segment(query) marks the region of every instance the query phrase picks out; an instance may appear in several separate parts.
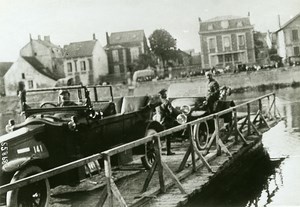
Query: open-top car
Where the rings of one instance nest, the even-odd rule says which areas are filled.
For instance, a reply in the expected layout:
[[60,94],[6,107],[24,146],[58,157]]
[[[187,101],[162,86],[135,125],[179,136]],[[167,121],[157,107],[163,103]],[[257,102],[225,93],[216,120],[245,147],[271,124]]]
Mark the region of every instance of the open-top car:
[[[229,87],[223,86],[220,89],[220,96],[219,100],[215,102],[214,107],[214,111],[212,112],[209,111],[205,103],[206,99],[206,91],[204,88],[200,88],[195,85],[195,83],[176,83],[170,85],[167,91],[167,95],[173,107],[182,113],[177,116],[177,123],[182,124],[191,121],[228,108],[235,105],[233,101],[226,100],[231,93],[231,89]],[[209,120],[198,124],[193,128],[193,131],[196,143],[199,150],[203,150],[207,146],[209,138],[209,134],[215,130],[213,120]],[[230,124],[232,120],[232,114],[230,113],[221,116],[222,123]]]
[[[150,96],[143,96],[113,97],[112,86],[72,86],[64,87],[32,90],[20,92],[21,106],[25,117],[25,121],[16,125],[12,119],[6,127],[8,133],[0,137],[1,150],[0,177],[0,185],[6,184],[29,176],[70,162],[146,136],[162,130],[162,126],[158,122],[151,120],[153,108],[149,107]],[[94,165],[87,165],[83,170],[77,169],[52,177],[8,192],[6,196],[6,202],[7,206],[43,206],[47,204],[49,197],[49,188],[62,184],[68,184],[79,181],[83,177],[82,174],[90,174],[100,169],[99,161],[92,164]],[[141,147],[134,150],[133,153],[142,154],[142,161],[145,167],[149,168],[152,164],[153,158],[151,154],[146,152],[146,147]],[[124,156],[120,156],[115,159],[122,162],[131,161],[130,159],[124,159]],[[64,104],[66,101],[63,97],[64,92],[68,94],[68,104]],[[93,170],[89,166],[97,166]]]

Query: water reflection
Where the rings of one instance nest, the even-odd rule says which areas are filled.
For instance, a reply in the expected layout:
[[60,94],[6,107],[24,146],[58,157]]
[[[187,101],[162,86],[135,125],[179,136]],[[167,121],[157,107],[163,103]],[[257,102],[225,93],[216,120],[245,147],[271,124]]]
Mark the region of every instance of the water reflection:
[[271,203],[272,199],[283,184],[283,177],[281,169],[280,171],[280,166],[284,158],[274,160],[270,158],[268,154],[265,150],[262,145],[259,148],[246,157],[241,158],[231,167],[208,186],[204,187],[203,191],[192,200],[186,207],[194,207],[199,206],[212,207],[225,206],[223,207],[242,206],[252,207],[261,206],[267,206],[267,204]]

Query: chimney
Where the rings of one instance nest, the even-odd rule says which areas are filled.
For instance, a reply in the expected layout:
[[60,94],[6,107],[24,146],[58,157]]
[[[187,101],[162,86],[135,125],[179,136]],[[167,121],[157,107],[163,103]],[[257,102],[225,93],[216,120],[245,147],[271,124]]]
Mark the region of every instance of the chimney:
[[250,17],[250,12],[248,10],[248,17]]
[[201,22],[202,22],[201,18],[199,17],[198,16],[198,21]]
[[106,36],[107,44],[108,46],[110,44],[108,32],[106,32]]
[[30,33],[29,35],[30,39],[30,43],[32,41],[32,37]]
[[41,40],[41,36],[39,34],[38,36],[38,40]]
[[278,19],[279,29],[281,29],[281,24],[280,15],[278,15]]
[[96,40],[96,36],[94,32],[93,35],[93,40]]
[[50,42],[50,36],[44,36],[44,41],[51,43]]

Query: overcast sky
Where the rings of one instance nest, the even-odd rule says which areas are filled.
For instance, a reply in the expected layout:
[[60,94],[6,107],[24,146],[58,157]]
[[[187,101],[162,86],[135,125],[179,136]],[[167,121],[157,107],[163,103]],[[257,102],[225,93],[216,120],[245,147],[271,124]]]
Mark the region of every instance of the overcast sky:
[[300,12],[300,0],[0,0],[0,61],[14,61],[18,58],[20,49],[29,42],[29,34],[32,34],[33,39],[37,39],[38,35],[44,36],[49,35],[53,43],[62,46],[71,42],[83,41],[92,39],[92,34],[95,33],[103,47],[106,45],[105,33],[144,29],[147,38],[156,29],[166,29],[173,37],[177,39],[177,45],[181,50],[191,49],[200,50],[199,37],[198,33],[199,27],[198,17],[205,20],[219,16],[230,15],[246,17],[250,11],[250,20],[256,30],[264,32],[268,30],[273,31],[278,29],[278,13],[281,17],[281,24],[283,24],[291,18]]

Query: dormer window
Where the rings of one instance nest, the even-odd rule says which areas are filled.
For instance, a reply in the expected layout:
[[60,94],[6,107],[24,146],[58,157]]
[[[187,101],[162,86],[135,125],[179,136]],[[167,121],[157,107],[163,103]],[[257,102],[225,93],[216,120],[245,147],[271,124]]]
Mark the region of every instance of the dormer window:
[[227,29],[229,26],[229,22],[226,20],[222,21],[221,22],[221,26],[223,29]]
[[243,26],[243,22],[242,21],[238,21],[237,26],[238,27],[242,27]]
[[208,25],[208,30],[213,30],[213,25],[211,24]]

